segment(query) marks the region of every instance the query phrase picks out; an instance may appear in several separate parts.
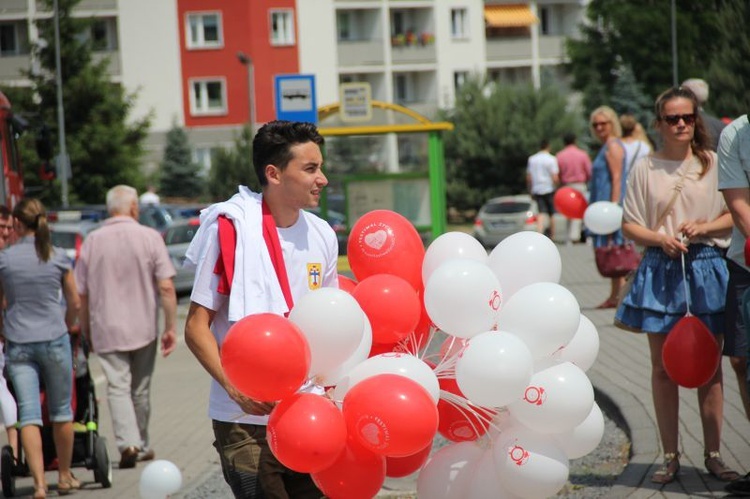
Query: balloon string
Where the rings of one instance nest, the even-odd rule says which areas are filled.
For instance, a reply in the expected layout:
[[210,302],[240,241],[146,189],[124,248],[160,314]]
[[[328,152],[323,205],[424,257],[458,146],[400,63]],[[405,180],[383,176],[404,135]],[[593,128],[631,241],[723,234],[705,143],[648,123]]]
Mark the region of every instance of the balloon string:
[[462,415],[471,426],[474,434],[478,436],[483,433],[482,429],[478,428],[471,416],[482,422],[487,424],[488,426],[492,425],[493,416],[491,416],[489,410],[477,410],[466,398],[444,390],[440,390],[440,398],[455,407]]
[[[687,310],[686,315],[691,317],[690,302],[690,296],[688,284],[687,282],[686,271],[685,253],[681,253],[681,262],[684,290]],[[683,242],[686,240],[683,236]]]

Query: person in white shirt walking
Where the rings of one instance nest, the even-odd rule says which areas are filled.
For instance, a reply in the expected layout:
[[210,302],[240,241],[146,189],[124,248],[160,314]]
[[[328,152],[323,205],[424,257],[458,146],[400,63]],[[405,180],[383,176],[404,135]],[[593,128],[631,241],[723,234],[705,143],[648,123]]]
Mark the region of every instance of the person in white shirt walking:
[[[544,233],[553,240],[555,234],[553,196],[556,188],[559,184],[559,170],[557,159],[550,152],[549,140],[545,138],[541,140],[540,151],[529,157],[527,165],[527,172],[526,176],[527,188],[538,205],[539,213],[537,224],[538,231]],[[544,229],[544,213],[549,218],[549,225],[547,230]]]

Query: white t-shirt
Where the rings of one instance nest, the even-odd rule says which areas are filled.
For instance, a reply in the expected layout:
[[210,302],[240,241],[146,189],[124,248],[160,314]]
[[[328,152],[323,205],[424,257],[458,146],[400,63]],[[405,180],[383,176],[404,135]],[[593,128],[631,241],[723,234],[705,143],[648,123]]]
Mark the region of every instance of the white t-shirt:
[[547,151],[541,151],[531,156],[528,160],[527,171],[531,177],[531,194],[540,195],[548,194],[554,191],[555,187],[553,176],[559,174],[559,169],[556,157]]
[[[336,235],[327,222],[312,214],[302,211],[297,222],[289,228],[277,228],[293,299],[297,300],[310,291],[322,287],[338,287],[337,260],[338,256]],[[203,265],[200,274],[196,276],[190,300],[216,312],[211,328],[220,348],[231,324],[227,320],[229,297],[216,292],[220,277],[213,273],[213,265]],[[209,403],[209,418],[220,421],[254,424],[266,424],[268,417],[247,415],[240,408],[228,395],[216,380],[212,379]],[[215,262],[219,255],[218,234],[217,223],[209,227],[207,262]]]
[[159,205],[160,201],[159,197],[156,193],[149,191],[142,193],[139,199],[139,203],[142,205]]
[[638,159],[649,155],[651,151],[651,146],[645,142],[640,140],[627,141],[623,140],[621,143],[625,151],[625,167],[626,169],[624,173],[627,177],[632,167]]

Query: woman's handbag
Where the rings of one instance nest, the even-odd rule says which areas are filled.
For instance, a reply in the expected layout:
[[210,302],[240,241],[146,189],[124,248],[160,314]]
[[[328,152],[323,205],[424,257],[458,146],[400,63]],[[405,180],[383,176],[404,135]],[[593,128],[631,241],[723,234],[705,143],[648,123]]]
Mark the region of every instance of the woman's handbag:
[[595,249],[595,258],[597,267],[600,274],[604,277],[613,278],[626,276],[628,273],[637,269],[641,259],[641,253],[637,251],[635,245],[631,242],[627,242],[618,245],[610,243],[610,244]]

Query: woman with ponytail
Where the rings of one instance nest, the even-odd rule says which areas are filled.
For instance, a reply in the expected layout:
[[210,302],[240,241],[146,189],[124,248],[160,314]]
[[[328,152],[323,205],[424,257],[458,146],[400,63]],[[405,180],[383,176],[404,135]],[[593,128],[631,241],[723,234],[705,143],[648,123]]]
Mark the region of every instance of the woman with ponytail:
[[[61,249],[52,247],[45,209],[38,199],[22,199],[13,210],[14,228],[19,238],[18,242],[0,253],[0,302],[7,300],[7,309],[0,322],[6,342],[6,360],[9,376],[16,393],[22,445],[34,483],[34,499],[45,498],[47,494],[40,427],[43,423],[39,394],[41,376],[46,392],[46,402],[58,459],[58,495],[68,494],[81,486],[70,470],[74,438],[72,422],[73,416],[71,405],[73,374],[71,347],[68,333],[75,325],[80,304],[69,259]],[[64,313],[60,303],[61,291],[65,298],[67,306]]]

